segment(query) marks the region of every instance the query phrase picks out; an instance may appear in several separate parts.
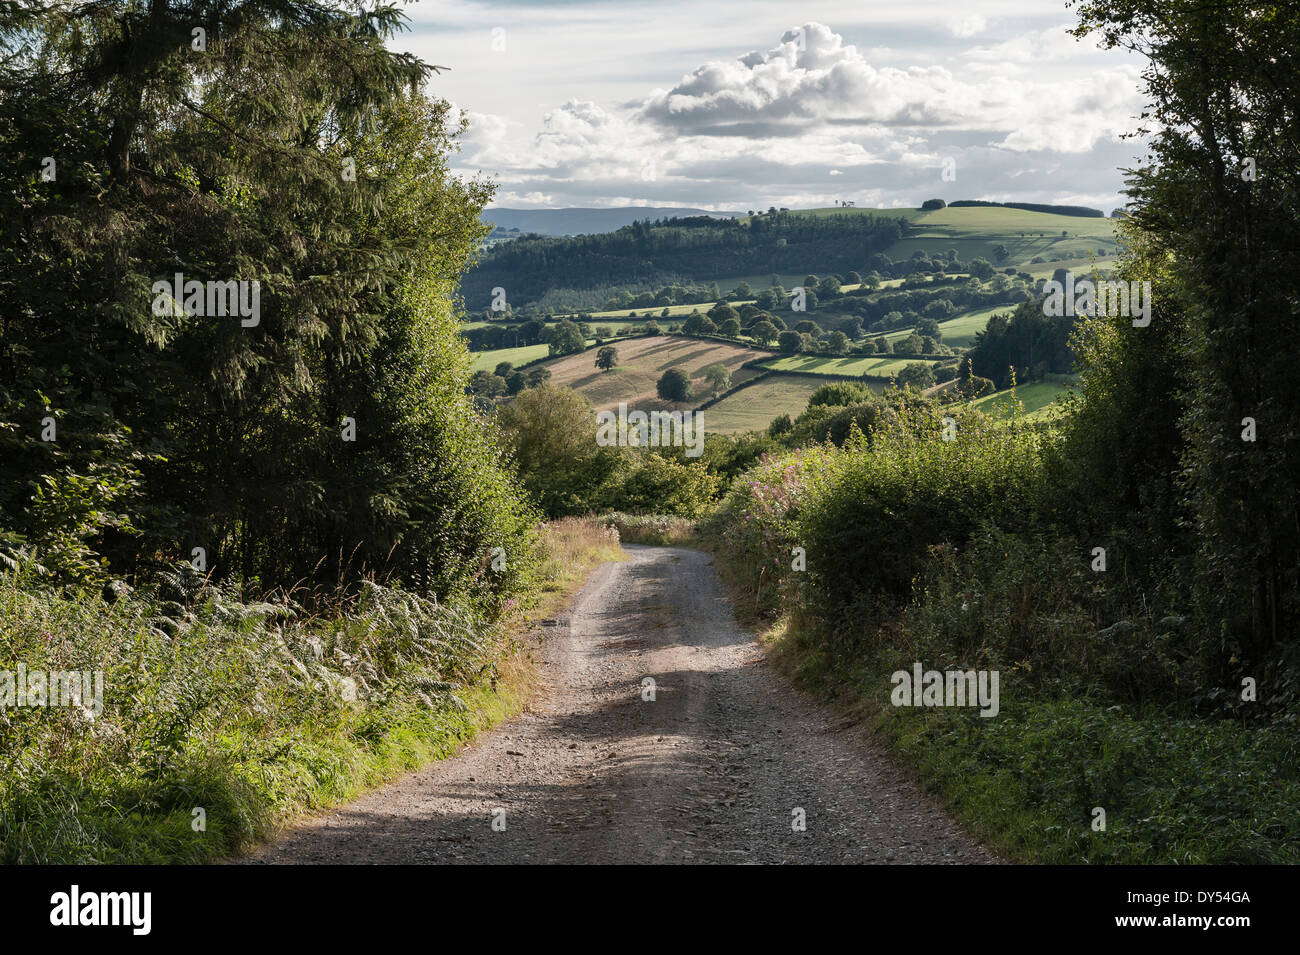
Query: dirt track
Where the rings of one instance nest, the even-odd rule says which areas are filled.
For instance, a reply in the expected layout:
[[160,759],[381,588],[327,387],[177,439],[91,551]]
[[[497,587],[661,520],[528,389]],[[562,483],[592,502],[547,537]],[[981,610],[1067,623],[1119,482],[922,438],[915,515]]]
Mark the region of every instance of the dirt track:
[[[628,547],[629,560],[600,567],[556,627],[549,628],[542,655],[543,686],[527,712],[450,759],[430,766],[306,824],[246,861],[254,863],[952,863],[997,861],[861,739],[861,732],[805,700],[765,665],[754,638],[736,625],[706,554],[675,548]],[[505,809],[505,830],[494,831],[490,822],[497,809]],[[643,700],[643,678],[655,680],[655,700]],[[792,829],[796,808],[806,814],[806,832]]]

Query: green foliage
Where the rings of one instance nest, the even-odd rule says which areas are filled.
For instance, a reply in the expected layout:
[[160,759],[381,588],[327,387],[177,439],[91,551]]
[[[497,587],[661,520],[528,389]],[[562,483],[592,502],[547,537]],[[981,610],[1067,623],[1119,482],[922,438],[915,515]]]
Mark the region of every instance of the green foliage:
[[[426,600],[368,582],[333,619],[311,618],[290,598],[244,604],[182,564],[157,592],[135,594],[108,606],[79,594],[64,598],[44,591],[28,569],[0,574],[0,661],[7,670],[19,659],[32,671],[102,671],[102,697],[87,693],[81,706],[11,707],[0,721],[0,860],[10,863],[210,862],[266,836],[283,817],[351,796],[359,789],[445,753],[473,732],[493,710],[483,705],[502,637],[471,609]],[[190,826],[194,806],[206,809],[206,832],[195,832]]]
[[[511,581],[482,579],[478,566],[491,545],[527,552],[528,517],[478,426],[465,393],[467,363],[452,304],[456,282],[484,229],[477,217],[492,188],[448,173],[460,131],[448,104],[413,92],[430,73],[427,65],[383,46],[403,20],[391,6],[356,12],[332,4],[247,1],[221,8],[207,24],[210,48],[199,56],[189,48],[193,15],[175,6],[110,3],[45,7],[18,35],[13,21],[0,19],[4,42],[29,42],[35,55],[10,61],[0,99],[0,153],[7,168],[0,194],[0,430],[8,452],[0,457],[0,532],[8,542],[50,556],[49,569],[65,580],[86,579],[93,568],[124,577],[148,574],[202,545],[217,577],[254,587],[383,573],[422,593],[446,596],[468,586],[501,594]],[[151,283],[180,273],[188,280],[260,282],[257,324],[157,305]],[[54,447],[40,446],[45,405],[64,426]],[[44,183],[33,173],[51,153],[58,160],[56,180]],[[356,441],[342,440],[344,419],[354,422]]]
[[848,381],[832,381],[818,387],[809,398],[808,403],[809,408],[820,406],[830,406],[841,407],[859,403],[874,398],[874,394],[868,386]]
[[692,390],[692,383],[688,374],[680,368],[669,368],[661,376],[656,385],[657,394],[662,400],[677,402],[685,402],[691,398]]
[[567,319],[548,329],[546,337],[549,348],[549,355],[553,357],[579,353],[585,349],[586,345],[585,337],[577,324]]
[[948,442],[928,408],[905,409],[898,419],[875,433],[871,450],[849,443],[801,501],[799,532],[809,554],[809,610],[819,618],[845,628],[836,634],[841,640],[853,632],[869,632],[878,606],[894,607],[906,600],[934,545],[963,545],[985,520],[1008,519],[1032,509],[1035,480],[1040,470],[1039,436],[1026,428],[992,423],[976,412],[957,411],[957,440]]
[[718,488],[718,478],[701,466],[687,463],[656,453],[642,453],[635,455],[627,468],[600,490],[597,500],[599,505],[609,508],[615,507],[634,513],[662,514],[693,518],[702,516],[712,507]]
[[610,372],[618,365],[618,352],[616,348],[612,346],[603,346],[598,350],[596,359],[595,366],[605,372]]
[[728,390],[731,385],[731,370],[723,363],[714,363],[703,369],[703,376],[709,381],[713,394],[717,395]]
[[701,462],[675,459],[667,449],[661,454],[644,449],[598,445],[596,416],[588,400],[576,391],[547,385],[523,391],[515,400],[498,408],[495,417],[503,446],[516,467],[522,483],[539,508],[549,517],[584,514],[607,508],[643,513],[696,516],[710,506],[718,488],[718,478]]
[[[864,214],[838,217],[781,213],[748,219],[720,219],[704,216],[634,223],[615,232],[571,238],[522,238],[493,247],[464,281],[464,296],[473,308],[485,307],[495,286],[510,288],[512,300],[521,305],[537,302],[553,290],[565,290],[572,307],[591,290],[598,290],[600,302],[610,298],[607,289],[662,289],[690,274],[700,283],[725,276],[765,273],[776,255],[792,270],[810,267],[844,269],[861,266],[863,257],[888,247],[901,237],[907,223],[893,216]],[[639,308],[662,304],[646,291],[651,303],[636,298],[626,307]],[[712,318],[717,325],[728,316]]]
[[897,386],[901,388],[910,388],[920,391],[933,386],[936,381],[931,363],[927,362],[913,362],[905,365],[896,375]]

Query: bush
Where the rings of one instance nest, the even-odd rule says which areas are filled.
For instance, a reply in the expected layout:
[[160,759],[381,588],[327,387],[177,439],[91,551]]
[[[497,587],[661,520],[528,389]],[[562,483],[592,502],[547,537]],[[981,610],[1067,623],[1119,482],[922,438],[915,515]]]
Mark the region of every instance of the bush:
[[607,507],[618,507],[634,513],[655,513],[698,518],[712,507],[718,488],[718,478],[710,473],[701,465],[683,463],[658,454],[642,452],[631,457],[631,466],[603,488],[599,499]]
[[685,402],[690,399],[692,392],[691,378],[680,368],[668,368],[657,382],[657,394],[662,400],[677,402]]
[[793,354],[798,353],[801,349],[803,344],[804,338],[799,332],[792,330],[787,330],[780,333],[778,337],[778,348],[781,353],[786,354]]
[[900,388],[909,387],[921,391],[933,386],[935,382],[935,378],[931,364],[927,362],[914,362],[906,365],[898,373],[896,377],[897,384]]
[[928,408],[904,409],[897,419],[876,432],[871,450],[850,441],[812,485],[800,505],[799,536],[808,551],[809,600],[805,609],[817,616],[838,639],[870,632],[879,607],[895,608],[910,597],[914,579],[922,572],[931,548],[940,545],[963,546],[986,520],[1023,519],[1033,504],[1033,483],[1040,470],[1039,436],[1025,426],[993,423],[976,411],[957,410],[957,441],[943,441],[940,423]]
[[807,407],[826,406],[846,406],[863,402],[865,400],[874,398],[873,392],[865,385],[847,381],[832,381],[817,388],[808,399]]
[[[441,603],[365,582],[332,620],[314,617],[286,595],[262,603],[244,603],[183,564],[160,585],[106,605],[91,595],[60,596],[44,591],[26,570],[0,574],[0,642],[32,671],[102,670],[102,706],[10,707],[0,722],[0,752],[5,753],[0,799],[0,862],[9,863],[210,862],[268,834],[282,817],[333,802],[439,755],[473,733],[484,713],[467,713],[467,701],[495,681],[502,634],[467,606]],[[190,812],[198,805],[206,811],[206,831],[196,840]]]

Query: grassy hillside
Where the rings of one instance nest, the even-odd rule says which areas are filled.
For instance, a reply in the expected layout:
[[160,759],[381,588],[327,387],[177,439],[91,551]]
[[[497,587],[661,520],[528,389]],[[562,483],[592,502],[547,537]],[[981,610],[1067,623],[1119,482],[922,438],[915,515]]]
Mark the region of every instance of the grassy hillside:
[[983,397],[971,402],[971,406],[988,413],[999,411],[1003,413],[1014,412],[1019,404],[1023,404],[1023,412],[1031,416],[1052,404],[1071,390],[1071,386],[1060,382],[1043,381],[1030,383]]
[[[911,221],[912,229],[906,237],[885,251],[894,261],[909,258],[914,251],[937,252],[955,248],[963,262],[980,256],[997,265],[1024,267],[1035,257],[1051,258],[1055,255],[1072,259],[1085,257],[1088,251],[1104,249],[1111,255],[1116,250],[1112,219],[1066,216],[995,207],[952,207],[919,214]],[[997,262],[994,250],[1000,243],[1010,253],[1004,263]]]
[[817,375],[847,375],[854,376],[867,375],[884,378],[895,374],[908,364],[919,359],[864,356],[829,357],[812,355],[789,355],[763,363],[763,368],[778,371]]
[[550,347],[545,344],[499,349],[475,353],[471,357],[471,367],[473,371],[484,370],[491,371],[501,362],[508,362],[516,366],[545,357],[548,353]]
[[[596,409],[615,409],[621,401],[643,409],[660,408],[690,409],[698,405],[707,395],[703,369],[715,363],[722,363],[732,371],[733,383],[738,384],[760,372],[739,367],[746,362],[769,353],[713,341],[664,335],[635,339],[614,345],[618,349],[619,365],[607,374],[594,367],[595,353],[590,351],[553,360],[544,364],[552,373],[551,384],[572,388],[585,395]],[[698,397],[689,402],[677,404],[664,402],[657,397],[656,385],[663,372],[672,367],[681,367],[691,375]]]
[[812,376],[772,374],[757,383],[737,390],[700,412],[706,432],[728,434],[766,429],[773,419],[787,413],[793,418],[805,410],[809,397],[823,382]]

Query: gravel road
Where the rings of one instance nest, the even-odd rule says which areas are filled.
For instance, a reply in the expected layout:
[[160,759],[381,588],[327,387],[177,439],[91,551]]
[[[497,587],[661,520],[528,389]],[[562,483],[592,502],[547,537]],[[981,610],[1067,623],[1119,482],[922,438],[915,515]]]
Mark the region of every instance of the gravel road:
[[[628,560],[599,567],[557,626],[547,628],[540,654],[542,685],[527,711],[451,758],[434,764],[298,827],[242,863],[970,863],[999,861],[974,841],[862,738],[862,730],[806,700],[766,665],[755,639],[736,624],[707,556],[691,549],[627,546]],[[646,677],[654,680],[654,700],[643,699]],[[806,828],[798,831],[796,810],[802,810]]]

